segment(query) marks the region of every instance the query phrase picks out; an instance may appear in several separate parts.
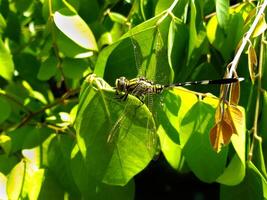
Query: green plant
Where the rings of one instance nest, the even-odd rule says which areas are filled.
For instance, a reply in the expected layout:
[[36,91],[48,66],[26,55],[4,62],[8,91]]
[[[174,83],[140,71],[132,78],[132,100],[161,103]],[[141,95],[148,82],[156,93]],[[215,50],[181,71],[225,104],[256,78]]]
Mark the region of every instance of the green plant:
[[[220,183],[220,199],[267,199],[267,176],[265,166],[266,153],[267,84],[266,71],[265,10],[267,1],[240,2],[232,5],[226,0],[211,1],[201,0],[153,0],[149,1],[141,0],[112,0],[68,1],[64,0],[24,1],[1,0],[0,5],[0,86],[0,186],[6,193],[0,193],[0,199],[58,199],[62,198],[75,199],[134,199],[134,176],[139,173],[161,152],[171,167],[179,173],[191,170],[201,181],[209,183],[214,182]],[[143,75],[159,84],[165,84],[190,80],[213,79],[236,76],[245,77],[244,82],[219,87],[210,86],[183,88],[175,88],[153,95],[151,108],[130,94],[125,102],[117,99],[114,84],[117,78],[124,76],[128,79]]]

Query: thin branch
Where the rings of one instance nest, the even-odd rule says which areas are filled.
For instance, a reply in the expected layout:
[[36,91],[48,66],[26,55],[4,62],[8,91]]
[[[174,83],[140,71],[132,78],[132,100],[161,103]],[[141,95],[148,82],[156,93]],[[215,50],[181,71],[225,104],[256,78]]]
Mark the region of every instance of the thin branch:
[[261,17],[264,13],[264,11],[267,5],[267,0],[264,0],[263,4],[261,6],[260,4],[260,9],[256,16],[254,21],[249,30],[245,35],[245,37],[243,39],[242,43],[239,48],[231,64],[231,67],[227,76],[227,78],[231,78],[234,74],[236,70],[238,63],[242,53],[244,50],[246,45],[253,33]]
[[72,90],[70,90],[67,92],[60,98],[56,100],[52,103],[45,106],[39,110],[32,112],[25,116],[22,120],[16,127],[19,128],[23,126],[27,123],[34,117],[46,111],[46,110],[56,106],[60,104],[62,104],[67,102],[69,101],[66,101],[69,97],[74,95],[78,93],[80,91],[79,87],[78,89]]
[[2,96],[7,99],[11,101],[20,107],[26,112],[29,114],[31,113],[31,110],[29,109],[18,100],[13,96],[9,94],[0,92],[0,96]]

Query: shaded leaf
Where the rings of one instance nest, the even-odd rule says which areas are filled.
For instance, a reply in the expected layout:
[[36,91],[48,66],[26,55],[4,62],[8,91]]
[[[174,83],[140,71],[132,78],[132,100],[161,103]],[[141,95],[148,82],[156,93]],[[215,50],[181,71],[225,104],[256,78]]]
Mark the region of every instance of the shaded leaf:
[[123,186],[113,186],[105,184],[101,182],[98,182],[94,177],[94,172],[93,171],[89,171],[83,158],[81,152],[79,152],[78,147],[79,146],[75,146],[71,154],[71,166],[72,172],[75,182],[79,189],[82,195],[85,199],[96,199],[100,200],[113,199],[121,199],[130,200],[134,198],[134,181],[130,181],[127,185]]
[[44,80],[42,81],[48,80],[53,76],[56,74],[57,70],[57,66],[58,62],[56,58],[57,57],[51,56],[48,58],[42,63],[38,73],[37,78],[40,80]]
[[62,66],[63,72],[66,77],[73,79],[79,79],[83,77],[83,74],[88,67],[88,65],[84,60],[78,59],[65,58],[63,61]]
[[6,120],[7,119],[8,119],[11,113],[11,106],[10,104],[4,97],[0,96],[0,111],[1,109],[0,114],[0,124]]
[[214,1],[216,2],[216,14],[218,21],[219,25],[224,29],[226,30],[228,25],[229,17],[229,11],[230,1],[228,0],[218,0]]

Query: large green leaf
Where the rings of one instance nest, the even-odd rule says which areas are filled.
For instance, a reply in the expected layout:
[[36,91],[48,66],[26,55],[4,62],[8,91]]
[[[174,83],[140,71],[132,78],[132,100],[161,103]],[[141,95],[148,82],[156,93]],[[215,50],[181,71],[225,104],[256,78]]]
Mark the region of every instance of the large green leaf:
[[12,59],[12,55],[11,54],[4,44],[2,40],[0,38],[0,76],[1,76],[7,80],[11,80],[13,76],[14,68],[14,64]]
[[75,182],[79,189],[84,199],[95,199],[102,200],[109,199],[128,200],[133,199],[134,195],[134,183],[135,182],[131,181],[124,186],[114,186],[108,185],[98,181],[94,178],[94,171],[89,171],[88,168],[85,163],[81,153],[78,149],[78,146],[74,146],[71,156],[71,166],[72,172]]
[[183,149],[184,151],[185,158],[190,168],[200,180],[207,182],[211,182],[215,181],[218,176],[223,172],[226,163],[227,153],[227,148],[224,148],[220,153],[216,153],[211,146],[209,137],[211,128],[214,124],[214,116],[216,101],[210,97],[206,97],[203,101],[198,102],[191,108],[183,119],[181,125],[186,128],[186,132],[181,133],[191,135]]
[[100,54],[96,63],[95,72],[98,76],[103,76],[110,83],[114,83],[116,78],[123,76],[130,78],[136,77],[138,75],[146,76],[148,78],[163,83],[169,83],[172,79],[172,70],[169,66],[166,52],[167,50],[167,40],[170,21],[170,17],[166,17],[160,24],[157,24],[160,18],[164,15],[161,14],[129,30],[120,40],[104,49]]
[[158,133],[160,137],[161,149],[165,157],[171,166],[176,169],[180,168],[182,164],[182,156],[181,151],[187,141],[190,137],[190,133],[186,132],[187,133],[183,134],[182,130],[187,128],[185,127],[182,128],[181,123],[183,119],[186,114],[190,109],[197,101],[197,97],[193,94],[186,90],[179,90],[175,89],[174,91],[165,92],[162,94],[162,98],[161,102],[154,102],[159,104],[157,108],[156,107],[157,113],[157,121],[159,125],[158,129]]
[[128,96],[127,101],[121,101],[115,98],[115,91],[101,79],[92,75],[88,77],[83,85],[80,97],[80,101],[75,125],[77,133],[77,139],[78,145],[83,156],[86,161],[86,165],[90,170],[94,171],[94,175],[97,181],[102,181],[109,184],[118,185],[124,185],[136,174],[145,168],[153,157],[157,149],[157,143],[154,144],[155,125],[151,114],[147,107],[136,98],[130,95]]

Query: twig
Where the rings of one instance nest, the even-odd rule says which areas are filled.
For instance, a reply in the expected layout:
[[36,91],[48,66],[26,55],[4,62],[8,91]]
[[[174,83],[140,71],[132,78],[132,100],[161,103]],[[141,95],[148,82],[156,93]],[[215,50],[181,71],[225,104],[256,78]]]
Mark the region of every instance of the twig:
[[79,87],[78,89],[72,90],[70,90],[67,92],[60,98],[56,100],[52,103],[45,106],[39,110],[38,110],[34,112],[32,112],[25,116],[22,120],[16,127],[19,128],[23,126],[28,122],[35,116],[41,114],[39,113],[43,113],[46,110],[55,106],[59,104],[65,103],[68,98],[73,95],[74,95],[80,91]]
[[31,113],[31,110],[29,109],[21,103],[21,102],[11,95],[8,95],[10,94],[0,92],[0,96],[2,96],[8,99],[13,102],[20,107],[26,112],[29,114]]
[[259,7],[261,7],[255,18],[255,19],[249,30],[246,34],[244,38],[243,39],[242,43],[239,48],[231,64],[231,66],[229,72],[227,76],[227,78],[231,78],[234,74],[236,70],[238,63],[242,53],[244,50],[246,45],[254,31],[261,17],[262,16],[267,5],[267,0],[264,0],[263,4]]
[[262,89],[261,86],[262,72],[263,66],[264,52],[265,54],[264,49],[265,48],[264,46],[265,44],[263,43],[264,39],[264,32],[261,37],[260,54],[259,64],[258,73],[257,80],[258,78],[257,85],[257,97],[256,101],[255,112],[253,128],[253,135],[251,144],[249,152],[249,156],[248,159],[251,160],[252,160],[253,154],[253,152],[255,140],[256,139],[260,141],[261,141],[261,137],[259,136],[258,135],[258,122],[260,103],[261,93]]

